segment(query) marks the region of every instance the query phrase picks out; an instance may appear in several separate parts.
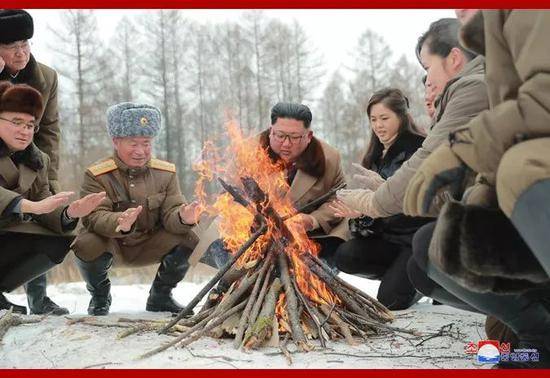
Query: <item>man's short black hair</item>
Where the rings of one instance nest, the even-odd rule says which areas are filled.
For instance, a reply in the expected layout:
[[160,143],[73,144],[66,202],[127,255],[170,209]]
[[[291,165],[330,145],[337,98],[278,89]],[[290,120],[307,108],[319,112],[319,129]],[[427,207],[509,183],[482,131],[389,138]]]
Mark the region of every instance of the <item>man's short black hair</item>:
[[420,54],[422,47],[426,44],[430,53],[445,58],[448,56],[453,48],[459,48],[464,54],[468,61],[472,60],[477,55],[463,48],[459,41],[459,35],[460,24],[458,20],[454,18],[444,18],[430,24],[429,28],[418,40],[416,47],[416,55],[419,62],[421,63]]
[[287,118],[294,119],[299,121],[303,121],[304,125],[306,129],[310,127],[312,119],[312,114],[309,108],[305,105],[296,103],[292,103],[280,102],[275,105],[271,110],[271,125],[275,124],[278,118]]

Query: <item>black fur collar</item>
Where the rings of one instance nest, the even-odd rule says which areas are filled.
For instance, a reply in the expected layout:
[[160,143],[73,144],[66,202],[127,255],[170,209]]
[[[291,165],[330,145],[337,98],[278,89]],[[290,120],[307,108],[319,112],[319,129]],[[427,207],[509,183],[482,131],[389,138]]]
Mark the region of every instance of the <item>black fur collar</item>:
[[44,167],[44,163],[41,152],[32,142],[25,150],[12,153],[4,142],[4,141],[0,139],[0,158],[3,157],[10,156],[16,165],[17,164],[22,163],[31,169],[35,171],[39,171]]
[[29,61],[25,68],[19,72],[15,78],[12,78],[6,70],[0,72],[0,80],[6,80],[11,82],[14,84],[27,84],[34,88],[38,90],[43,94],[46,88],[46,82],[43,74],[40,68],[39,64],[35,59],[33,55],[31,54]]
[[[296,162],[296,168],[316,178],[319,178],[323,176],[325,172],[326,166],[325,156],[321,142],[317,138],[313,137],[311,141],[307,147]],[[260,144],[262,148],[267,148],[270,158],[275,162],[280,161],[281,160],[277,154],[270,149],[269,138],[269,129],[260,134]]]
[[[404,151],[408,151],[413,152],[417,150],[421,146],[423,141],[425,137],[421,135],[408,132],[402,132],[395,141],[389,148],[385,155],[381,160],[390,160],[394,159],[397,155]],[[381,156],[382,151],[380,151]]]

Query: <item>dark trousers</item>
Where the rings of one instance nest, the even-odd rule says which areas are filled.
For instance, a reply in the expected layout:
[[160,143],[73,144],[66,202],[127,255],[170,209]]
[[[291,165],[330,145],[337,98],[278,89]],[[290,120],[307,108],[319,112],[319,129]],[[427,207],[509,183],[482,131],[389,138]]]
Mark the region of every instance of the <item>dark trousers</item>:
[[332,268],[336,267],[336,252],[338,249],[344,242],[342,239],[335,237],[325,237],[323,238],[315,238],[314,241],[320,245],[320,249],[318,257],[325,261]]
[[0,259],[0,291],[10,291],[24,284],[45,273],[57,264],[61,263],[69,251],[70,245],[72,241],[72,237],[60,236],[50,236],[21,233],[10,233],[0,233],[0,244],[1,248]]
[[337,268],[346,273],[362,276],[366,278],[382,281],[376,298],[389,309],[396,310],[406,309],[414,303],[417,292],[407,276],[406,266],[411,254],[411,247],[391,242],[375,235],[364,238],[354,238],[344,243],[338,247],[335,258]]

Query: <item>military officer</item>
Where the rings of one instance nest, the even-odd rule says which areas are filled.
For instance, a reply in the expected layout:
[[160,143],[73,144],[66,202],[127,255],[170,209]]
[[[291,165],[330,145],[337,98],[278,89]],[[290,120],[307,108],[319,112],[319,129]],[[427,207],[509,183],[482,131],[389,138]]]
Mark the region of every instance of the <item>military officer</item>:
[[81,273],[92,296],[88,309],[89,315],[107,315],[111,304],[110,285],[108,273],[113,261],[132,266],[142,266],[161,262],[152,285],[146,306],[147,311],[161,311],[178,312],[183,308],[172,297],[171,291],[184,276],[189,266],[187,259],[199,240],[191,228],[198,220],[197,203],[187,203],[180,189],[175,165],[152,157],[151,153],[153,140],[161,128],[161,115],[159,110],[153,106],[131,103],[122,103],[110,107],[107,112],[107,129],[114,146],[114,154],[95,163],[86,170],[81,190],[81,196],[106,191],[107,197],[99,207],[83,220],[83,227],[72,246]]

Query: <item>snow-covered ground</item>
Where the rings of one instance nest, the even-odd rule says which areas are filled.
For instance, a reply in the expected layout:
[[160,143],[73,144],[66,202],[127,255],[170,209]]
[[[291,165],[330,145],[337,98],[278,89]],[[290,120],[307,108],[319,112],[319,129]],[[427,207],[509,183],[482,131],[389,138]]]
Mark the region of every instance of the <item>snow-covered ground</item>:
[[[0,367],[7,368],[215,368],[406,368],[483,368],[491,366],[478,364],[473,357],[463,353],[466,342],[484,339],[483,316],[444,306],[433,306],[427,298],[423,298],[420,302],[408,310],[396,312],[395,326],[419,330],[424,336],[414,337],[407,334],[397,334],[376,337],[363,341],[357,338],[357,345],[350,346],[343,342],[329,342],[326,349],[318,348],[318,342],[314,340],[315,350],[307,353],[297,353],[292,343],[288,345],[292,361],[292,366],[278,348],[265,348],[252,352],[245,352],[233,349],[231,340],[221,340],[205,337],[185,348],[171,348],[148,359],[137,360],[138,356],[161,345],[172,337],[151,332],[133,335],[122,339],[116,337],[123,329],[115,328],[97,327],[80,323],[70,324],[66,317],[49,316],[38,323],[22,325],[10,328],[0,346]],[[141,319],[170,319],[168,314],[149,313],[144,311],[149,285],[112,285],[113,302],[110,316],[96,319],[101,322],[114,323],[121,317]],[[84,283],[72,283],[48,287],[48,295],[71,311],[70,318],[85,317],[89,298]],[[202,288],[203,284],[183,282],[175,289],[174,296],[182,303],[186,303]],[[344,279],[375,297],[379,283],[348,275],[341,274]],[[27,302],[24,294],[7,294],[8,298],[19,305]],[[447,331],[441,336],[428,338],[443,327]]]

